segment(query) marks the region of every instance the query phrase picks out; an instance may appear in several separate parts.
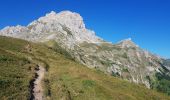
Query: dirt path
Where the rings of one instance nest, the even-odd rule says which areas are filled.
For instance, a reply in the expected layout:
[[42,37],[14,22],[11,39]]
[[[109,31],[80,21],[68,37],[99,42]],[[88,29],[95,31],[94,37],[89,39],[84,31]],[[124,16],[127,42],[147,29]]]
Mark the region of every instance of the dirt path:
[[44,77],[45,72],[45,68],[41,66],[40,65],[36,71],[36,78],[35,78],[33,91],[34,99],[32,100],[43,100],[43,90],[42,81]]

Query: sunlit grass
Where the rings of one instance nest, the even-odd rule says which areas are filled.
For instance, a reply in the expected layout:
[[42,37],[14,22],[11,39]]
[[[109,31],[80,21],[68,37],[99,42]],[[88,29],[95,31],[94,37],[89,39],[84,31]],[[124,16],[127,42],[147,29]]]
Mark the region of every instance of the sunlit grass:
[[[47,73],[45,74],[44,85],[44,94],[47,99],[56,100],[114,100],[166,100],[170,99],[169,97],[163,94],[148,89],[143,86],[133,84],[111,76],[105,74],[97,70],[90,69],[70,59],[68,59],[67,55],[63,55],[64,52],[59,52],[59,53],[54,50],[47,47],[41,44],[35,44],[26,42],[26,41],[4,37],[0,37],[0,100],[7,99],[27,100],[30,96],[29,87],[29,81],[33,78],[34,74],[34,68],[36,64],[41,63],[47,69]],[[24,47],[30,46],[29,51]]]

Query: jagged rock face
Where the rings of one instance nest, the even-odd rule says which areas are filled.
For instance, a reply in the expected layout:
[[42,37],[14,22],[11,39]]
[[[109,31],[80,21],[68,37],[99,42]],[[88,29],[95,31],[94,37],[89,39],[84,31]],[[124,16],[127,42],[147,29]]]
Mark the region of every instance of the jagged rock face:
[[101,38],[97,37],[93,31],[86,29],[83,19],[79,14],[68,11],[64,11],[59,13],[52,12],[43,17],[39,18],[39,19],[34,21],[27,26],[6,27],[0,31],[0,35],[14,37],[23,39],[35,42],[43,42],[47,44],[50,41],[55,41],[59,46],[67,51],[74,59],[83,64],[91,68],[95,68],[100,70],[104,72],[124,79],[136,83],[145,84],[149,89],[151,84],[150,79],[154,78],[155,73],[164,73],[164,64],[162,59],[146,51],[141,49],[134,43],[129,39],[118,42],[120,43],[114,44],[104,42]]
[[128,39],[124,40],[123,40],[119,42],[120,47],[123,48],[127,48],[134,47],[134,48],[138,47],[136,44],[131,41],[131,38]]
[[0,34],[6,36],[10,36],[18,38],[20,38],[36,42],[43,42],[51,40],[55,40],[57,42],[65,48],[73,49],[73,46],[83,42],[85,41],[88,42],[96,42],[101,41],[101,39],[95,35],[94,31],[93,31],[86,29],[83,19],[79,14],[68,11],[64,11],[59,13],[58,14],[52,11],[52,12],[43,17],[39,18],[39,19],[34,21],[27,26],[28,27],[21,26],[11,27],[7,27],[0,31]]
[[10,27],[8,26],[3,29],[0,31],[0,35],[13,37],[26,39],[27,38],[29,34],[27,33],[29,33],[29,29],[23,26],[17,25],[18,26],[14,26]]
[[[78,61],[90,67],[99,69],[114,76],[117,76],[129,81],[141,84],[145,84],[149,89],[150,87],[150,83],[147,77],[154,78],[155,73],[159,73],[164,72],[164,69],[162,67],[162,60],[158,57],[148,52],[141,49],[137,46],[130,40],[124,40],[126,41],[121,41],[120,43],[113,45],[114,44],[104,43],[97,44],[91,43],[87,43],[85,42],[80,44],[80,47],[75,48],[76,52],[72,52],[75,57],[77,57]],[[128,45],[126,47],[125,44],[126,44]],[[127,43],[129,43],[131,44],[127,44]]]

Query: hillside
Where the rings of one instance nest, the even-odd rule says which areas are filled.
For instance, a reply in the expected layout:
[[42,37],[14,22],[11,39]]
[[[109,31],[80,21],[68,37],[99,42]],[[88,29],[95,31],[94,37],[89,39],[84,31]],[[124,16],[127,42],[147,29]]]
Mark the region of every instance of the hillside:
[[147,100],[145,99],[154,100],[166,100],[170,99],[169,97],[163,94],[155,92],[154,90],[150,90],[142,86],[133,84],[114,77],[109,76],[98,70],[89,69],[83,65],[79,64],[73,60],[70,59],[68,54],[64,56],[64,50],[61,54],[61,50],[54,50],[45,46],[42,44],[37,44],[17,39],[5,37],[0,37],[0,67],[1,65],[0,72],[0,100],[19,99],[25,100],[32,97],[31,95],[33,94],[31,90],[31,82],[34,78],[37,65],[41,64],[46,70],[45,77],[42,82],[43,86],[43,98],[50,100],[58,99],[67,100],[81,100],[79,99],[86,100],[123,100]]
[[[85,24],[82,17],[77,13],[69,11],[63,11],[59,13],[52,12],[47,14],[46,15],[35,20],[26,26],[8,26],[1,30],[0,31],[0,35],[5,36],[18,38],[30,41],[36,43],[46,45],[47,47],[57,51],[71,59],[89,68],[93,68],[94,69],[99,70],[108,75],[114,76],[125,80],[131,82],[138,84],[143,84],[148,88],[163,92],[170,95],[170,65],[167,65],[166,60],[156,55],[152,54],[152,53],[141,48],[137,45],[130,39],[126,39],[119,42],[115,44],[110,43],[95,35],[95,32],[86,28]],[[41,59],[44,57],[42,55]],[[42,54],[44,53],[39,53]]]
[[107,74],[123,78],[125,80],[139,84],[143,84],[149,88],[156,88],[157,83],[153,82],[156,80],[156,74],[169,74],[169,69],[164,66],[162,58],[159,57],[147,51],[142,49],[138,46],[130,39],[123,40],[116,44],[112,44],[107,42],[95,35],[95,32],[86,28],[82,17],[77,13],[69,11],[63,11],[58,14],[53,11],[44,16],[37,19],[32,22],[27,26],[23,26],[17,25],[19,26],[6,27],[0,31],[0,35],[12,37],[19,38],[30,41],[39,43],[43,43],[50,47],[54,49],[59,46],[63,50],[67,52],[67,55],[84,65],[88,67],[97,69]]
[[164,59],[164,64],[165,66],[169,66],[170,68],[170,59],[166,59],[165,61]]

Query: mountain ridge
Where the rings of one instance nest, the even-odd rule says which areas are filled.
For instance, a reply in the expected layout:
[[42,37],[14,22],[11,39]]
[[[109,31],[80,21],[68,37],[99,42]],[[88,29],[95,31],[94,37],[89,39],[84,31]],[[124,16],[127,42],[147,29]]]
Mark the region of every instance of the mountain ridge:
[[[5,100],[17,99],[18,100],[32,100],[37,98],[37,95],[31,95],[36,93],[32,92],[35,91],[32,85],[36,77],[42,77],[37,75],[40,65],[46,70],[45,75],[41,83],[42,85],[43,91],[37,93],[44,93],[40,96],[39,94],[38,98],[43,96],[43,99],[48,100],[78,100],[82,99],[83,100],[92,100],[90,99],[97,100],[147,100],[145,99],[154,100],[170,100],[170,97],[162,93],[157,92],[154,90],[150,90],[143,86],[128,82],[115,77],[109,76],[98,70],[90,69],[78,63],[73,60],[68,59],[67,56],[52,48],[50,48],[41,43],[34,43],[30,42],[20,39],[13,38],[0,36],[0,67],[1,65],[0,72],[0,99]],[[57,45],[56,48],[60,48]]]
[[[95,68],[100,70],[107,74],[121,78],[125,80],[139,84],[143,84],[149,88],[154,88],[155,84],[157,85],[157,73],[162,75],[169,74],[169,69],[164,66],[162,58],[159,57],[149,52],[142,49],[137,45],[130,39],[123,40],[116,44],[111,44],[106,42],[102,39],[95,35],[95,32],[88,29],[86,29],[83,19],[79,14],[72,12],[68,11],[64,11],[59,13],[52,12],[48,14],[47,13],[44,17],[40,17],[39,19],[32,22],[27,26],[6,27],[0,31],[0,35],[13,37],[35,42],[40,42],[44,43],[48,46],[52,46],[50,47],[55,49],[56,43],[69,54],[78,62],[85,65],[90,68]],[[48,44],[52,42],[52,45]]]

